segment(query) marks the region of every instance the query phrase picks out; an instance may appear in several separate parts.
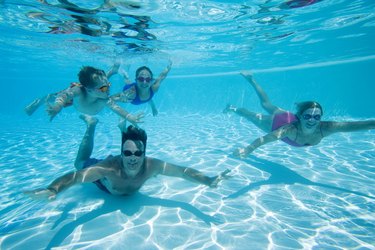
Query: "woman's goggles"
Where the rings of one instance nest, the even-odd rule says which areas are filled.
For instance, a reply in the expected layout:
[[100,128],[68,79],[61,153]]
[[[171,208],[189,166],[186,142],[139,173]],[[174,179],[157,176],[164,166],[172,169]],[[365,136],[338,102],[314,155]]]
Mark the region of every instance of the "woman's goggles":
[[318,121],[321,120],[321,115],[319,114],[313,115],[309,114],[305,114],[302,116],[304,120],[310,120],[312,118]]

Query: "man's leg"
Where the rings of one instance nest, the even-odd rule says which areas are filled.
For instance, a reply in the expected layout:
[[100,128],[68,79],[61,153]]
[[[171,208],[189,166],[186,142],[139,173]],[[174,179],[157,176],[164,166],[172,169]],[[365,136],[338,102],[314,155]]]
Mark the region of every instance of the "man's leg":
[[75,166],[77,170],[79,170],[83,168],[86,161],[90,159],[91,154],[93,150],[94,142],[94,137],[96,125],[98,123],[98,119],[94,117],[86,115],[80,115],[80,118],[86,123],[87,127],[86,131],[82,139],[77,155],[75,162]]

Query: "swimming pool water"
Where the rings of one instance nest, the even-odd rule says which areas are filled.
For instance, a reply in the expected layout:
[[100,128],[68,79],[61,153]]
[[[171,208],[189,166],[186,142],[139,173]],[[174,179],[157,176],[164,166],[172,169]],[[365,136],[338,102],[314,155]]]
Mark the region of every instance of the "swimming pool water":
[[[260,135],[260,131],[240,119],[222,114],[202,116],[198,114],[182,115],[161,114],[158,118],[147,117],[145,128],[149,136],[148,155],[198,169],[209,175],[214,175],[228,168],[232,170],[230,179],[224,180],[217,189],[208,188],[175,178],[157,177],[147,182],[137,195],[126,197],[115,197],[98,190],[92,183],[74,187],[63,193],[53,202],[32,201],[22,195],[21,190],[42,187],[49,184],[52,179],[73,169],[72,163],[84,129],[83,122],[75,116],[68,119],[58,119],[52,124],[43,120],[25,119],[21,121],[8,119],[3,130],[1,145],[3,152],[1,162],[2,180],[1,219],[2,249],[23,249],[28,246],[38,249],[50,248],[73,249],[119,249],[129,246],[133,249],[246,249],[250,246],[255,249],[350,248],[373,249],[374,240],[374,168],[370,159],[374,159],[374,132],[335,135],[320,146],[306,149],[296,149],[279,143],[263,147],[246,161],[230,157],[231,150],[244,142],[243,134]],[[109,153],[117,154],[120,144],[115,119],[110,115],[101,119],[96,132],[94,156],[103,157]],[[37,121],[38,129],[31,128]],[[17,123],[23,126],[9,126]]]
[[[375,249],[375,210],[374,131],[333,134],[314,147],[294,148],[280,142],[265,145],[258,149],[247,159],[238,159],[231,156],[233,149],[247,144],[264,133],[243,118],[221,112],[228,102],[263,113],[254,92],[238,73],[242,69],[252,69],[257,80],[276,104],[293,111],[295,102],[314,99],[323,104],[325,120],[362,120],[374,118],[374,109],[372,70],[374,66],[374,3],[367,1],[311,1],[317,3],[297,8],[285,8],[285,1],[137,1],[142,7],[138,9],[119,7],[115,10],[83,15],[57,6],[47,6],[35,1],[2,1],[0,8],[0,52],[2,56],[0,72],[1,95],[0,102],[0,171],[2,192],[0,202],[0,249],[308,249]],[[73,164],[85,126],[73,109],[66,109],[51,123],[42,108],[29,118],[23,111],[23,107],[35,98],[64,88],[73,81],[82,65],[93,65],[107,70],[116,60],[132,75],[137,65],[148,64],[157,75],[165,66],[169,58],[173,61],[172,69],[154,98],[160,114],[153,118],[148,106],[123,105],[132,112],[144,111],[147,115],[142,126],[148,133],[148,156],[195,168],[211,176],[227,169],[231,170],[230,176],[215,189],[197,185],[181,179],[160,176],[150,179],[135,196],[121,197],[108,195],[92,184],[78,185],[62,193],[54,202],[31,200],[23,194],[23,190],[44,187],[57,177],[74,169]],[[107,111],[99,113],[93,155],[99,158],[119,153],[120,141],[117,116]],[[101,23],[90,28],[106,27],[106,22],[112,24],[111,31],[96,37],[76,32],[58,34],[46,33],[52,25],[60,25],[73,20],[73,15],[90,16]],[[114,37],[115,32],[123,32],[130,36],[136,34],[130,27],[124,28],[124,20],[131,24],[142,23],[147,31],[156,36],[155,40],[143,40],[139,37]],[[102,1],[73,1],[87,9],[99,6]],[[122,88],[121,76],[111,78],[113,92]],[[49,21],[40,19],[35,13],[44,13]],[[47,1],[56,5],[60,1]]]

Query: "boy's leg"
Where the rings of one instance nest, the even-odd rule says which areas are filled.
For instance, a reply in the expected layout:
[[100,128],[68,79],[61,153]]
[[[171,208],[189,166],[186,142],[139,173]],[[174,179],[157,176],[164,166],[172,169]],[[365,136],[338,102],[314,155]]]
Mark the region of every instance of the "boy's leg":
[[118,129],[119,128],[121,133],[122,133],[127,131],[126,122],[127,122],[126,119],[121,119],[118,125]]
[[86,161],[90,159],[91,154],[93,150],[94,142],[94,137],[96,125],[98,123],[98,119],[94,117],[86,115],[80,115],[80,118],[86,123],[87,127],[86,131],[82,139],[77,155],[75,162],[75,166],[77,170],[79,170],[83,168]]

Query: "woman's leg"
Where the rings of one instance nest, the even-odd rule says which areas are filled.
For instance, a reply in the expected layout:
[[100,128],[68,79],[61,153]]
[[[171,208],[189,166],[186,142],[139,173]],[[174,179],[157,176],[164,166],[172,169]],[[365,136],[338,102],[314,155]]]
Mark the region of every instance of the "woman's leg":
[[82,139],[77,155],[75,162],[75,166],[77,170],[79,170],[83,168],[86,161],[90,159],[94,144],[94,135],[97,122],[98,124],[98,119],[94,117],[86,115],[80,115],[80,118],[86,123],[87,127],[86,131]]
[[268,96],[258,83],[255,81],[252,75],[249,71],[244,71],[240,73],[244,76],[244,77],[252,86],[255,90],[260,100],[261,106],[271,115],[275,114],[276,113],[285,112],[285,111],[278,107],[272,104]]
[[244,108],[238,108],[232,105],[227,105],[223,112],[226,113],[231,112],[235,113],[240,116],[245,118],[251,122],[259,128],[266,132],[270,132],[272,127],[273,117],[273,115],[266,115],[258,113],[252,112]]
[[270,132],[271,131],[272,123],[273,119],[272,121],[273,116],[271,115],[266,115],[258,113],[252,112],[244,108],[238,108],[233,112],[245,118],[251,122],[256,126],[266,132]]

